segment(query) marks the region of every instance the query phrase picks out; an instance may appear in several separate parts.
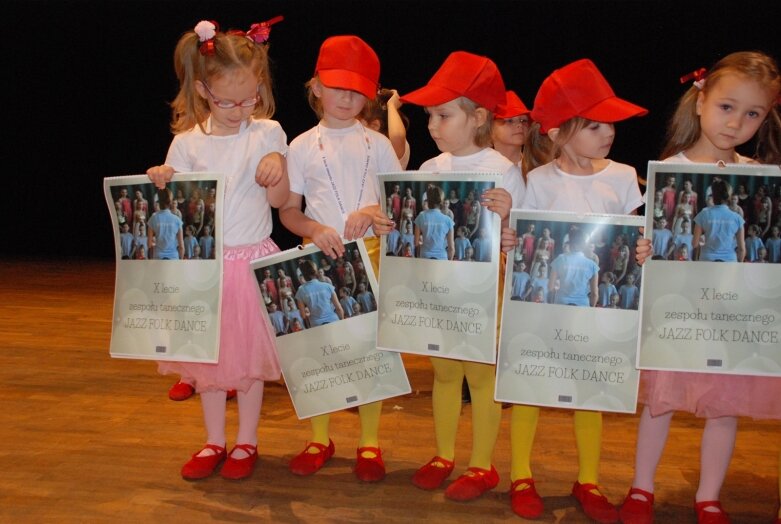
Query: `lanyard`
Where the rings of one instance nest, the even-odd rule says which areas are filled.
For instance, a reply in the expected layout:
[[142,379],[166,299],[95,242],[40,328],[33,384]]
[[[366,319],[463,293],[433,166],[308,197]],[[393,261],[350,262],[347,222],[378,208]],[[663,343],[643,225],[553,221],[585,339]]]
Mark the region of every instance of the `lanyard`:
[[[319,123],[315,128],[318,146],[321,152],[321,156],[324,167],[329,180],[330,186],[339,207],[341,213],[346,221],[347,216],[347,212],[343,201],[332,174],[330,170],[326,156],[325,148],[322,140]],[[371,155],[371,144],[368,133],[363,125],[358,124],[363,132],[366,153],[366,157],[361,181],[360,190],[356,204],[355,210],[359,210],[364,190],[369,167]]]

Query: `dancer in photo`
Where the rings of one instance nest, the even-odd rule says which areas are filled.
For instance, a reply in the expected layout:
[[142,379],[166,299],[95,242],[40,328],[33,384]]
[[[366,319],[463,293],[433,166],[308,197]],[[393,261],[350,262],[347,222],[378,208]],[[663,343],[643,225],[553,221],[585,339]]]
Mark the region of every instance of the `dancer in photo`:
[[452,218],[442,213],[441,209],[442,197],[442,190],[436,186],[430,186],[427,190],[427,201],[431,207],[427,210],[421,212],[415,219],[415,244],[420,246],[420,258],[443,260],[452,260],[454,255],[454,236],[453,231],[455,223]]
[[161,205],[161,210],[154,213],[149,221],[148,229],[149,243],[154,249],[154,258],[160,260],[176,260],[183,259],[185,254],[185,247],[182,229],[182,221],[170,212],[169,206],[172,195],[168,188],[158,189],[158,198]]
[[592,307],[596,306],[598,295],[598,280],[599,266],[592,260],[585,257],[583,253],[585,241],[582,231],[578,229],[569,231],[569,238],[567,243],[569,250],[556,257],[551,264],[551,270],[549,284],[549,290],[555,293],[554,303],[570,305]]
[[[279,251],[270,237],[272,227],[271,206],[279,206],[287,200],[289,187],[285,166],[286,136],[279,124],[269,119],[275,110],[266,40],[274,20],[253,25],[246,34],[240,31],[222,32],[213,22],[203,21],[182,36],[176,46],[174,63],[180,89],[172,105],[172,129],[175,135],[164,164],[149,169],[147,173],[158,188],[163,188],[180,172],[206,171],[224,173],[226,186],[223,213],[223,265],[218,364],[159,362],[159,372],[180,374],[183,383],[200,393],[207,443],[182,467],[181,474],[187,480],[202,479],[213,474],[221,463],[220,476],[231,479],[241,479],[252,475],[257,458],[257,433],[265,380],[278,380],[281,371],[276,356],[274,335],[261,310],[263,300],[248,262]],[[232,389],[238,390],[238,429],[235,446],[226,454],[226,398]],[[159,192],[161,209],[149,222],[151,232],[155,227],[155,217],[162,213],[169,213],[170,191]],[[154,256],[160,257],[157,244]]]

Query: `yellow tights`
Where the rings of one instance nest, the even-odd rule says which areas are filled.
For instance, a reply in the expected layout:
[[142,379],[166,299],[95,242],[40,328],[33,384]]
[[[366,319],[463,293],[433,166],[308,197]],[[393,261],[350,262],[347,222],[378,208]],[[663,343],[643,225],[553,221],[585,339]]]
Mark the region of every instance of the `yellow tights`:
[[[582,484],[590,483],[597,484],[601,446],[602,416],[601,412],[585,411],[574,411],[574,426],[579,462],[578,482]],[[511,481],[532,477],[530,465],[531,452],[536,430],[540,408],[526,405],[516,405],[512,407],[511,428]]]
[[470,390],[472,411],[473,445],[469,466],[490,470],[494,447],[498,434],[501,418],[501,404],[494,402],[494,389],[495,369],[493,365],[438,358],[431,358],[434,371],[433,402],[433,409],[437,454],[448,460],[454,460],[457,427],[461,409],[461,392],[463,379],[466,378]]

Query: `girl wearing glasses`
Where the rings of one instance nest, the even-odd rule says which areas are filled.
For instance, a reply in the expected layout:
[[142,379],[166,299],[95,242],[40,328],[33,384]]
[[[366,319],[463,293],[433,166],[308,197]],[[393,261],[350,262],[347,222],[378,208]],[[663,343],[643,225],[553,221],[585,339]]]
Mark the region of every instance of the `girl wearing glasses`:
[[[279,251],[269,236],[272,229],[271,206],[279,206],[286,200],[289,189],[285,162],[286,136],[279,124],[269,119],[275,110],[266,46],[269,28],[278,19],[252,26],[247,35],[239,32],[222,33],[213,22],[203,21],[180,38],[175,51],[175,67],[180,86],[179,92],[172,104],[173,116],[171,127],[175,135],[164,165],[152,167],[146,173],[160,189],[178,172],[210,171],[224,174],[224,259],[219,361],[216,365],[172,362],[159,363],[160,373],[177,373],[200,394],[207,437],[206,444],[183,466],[181,474],[187,480],[209,477],[224,460],[220,473],[225,478],[240,479],[251,475],[257,458],[257,427],[261,409],[264,381],[279,379],[280,371],[274,348],[274,338],[262,316],[260,294],[248,261]],[[239,428],[235,447],[226,454],[225,417],[226,391],[238,389]]]

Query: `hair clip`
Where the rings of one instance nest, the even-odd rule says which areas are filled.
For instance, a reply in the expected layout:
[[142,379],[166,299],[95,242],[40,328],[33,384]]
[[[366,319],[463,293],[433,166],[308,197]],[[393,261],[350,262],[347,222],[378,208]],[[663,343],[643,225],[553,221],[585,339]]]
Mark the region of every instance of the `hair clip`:
[[688,74],[683,76],[679,79],[681,84],[684,84],[688,82],[693,80],[693,85],[698,89],[702,89],[704,85],[704,81],[707,75],[707,70],[704,68],[700,68]]
[[201,43],[199,50],[203,56],[213,56],[215,53],[215,38],[216,34],[219,30],[219,25],[214,21],[201,20],[195,27],[194,30],[198,36]]
[[271,27],[273,25],[284,20],[284,16],[278,16],[269,20],[251,25],[250,29],[246,32],[245,36],[256,44],[266,43],[269,39]]

